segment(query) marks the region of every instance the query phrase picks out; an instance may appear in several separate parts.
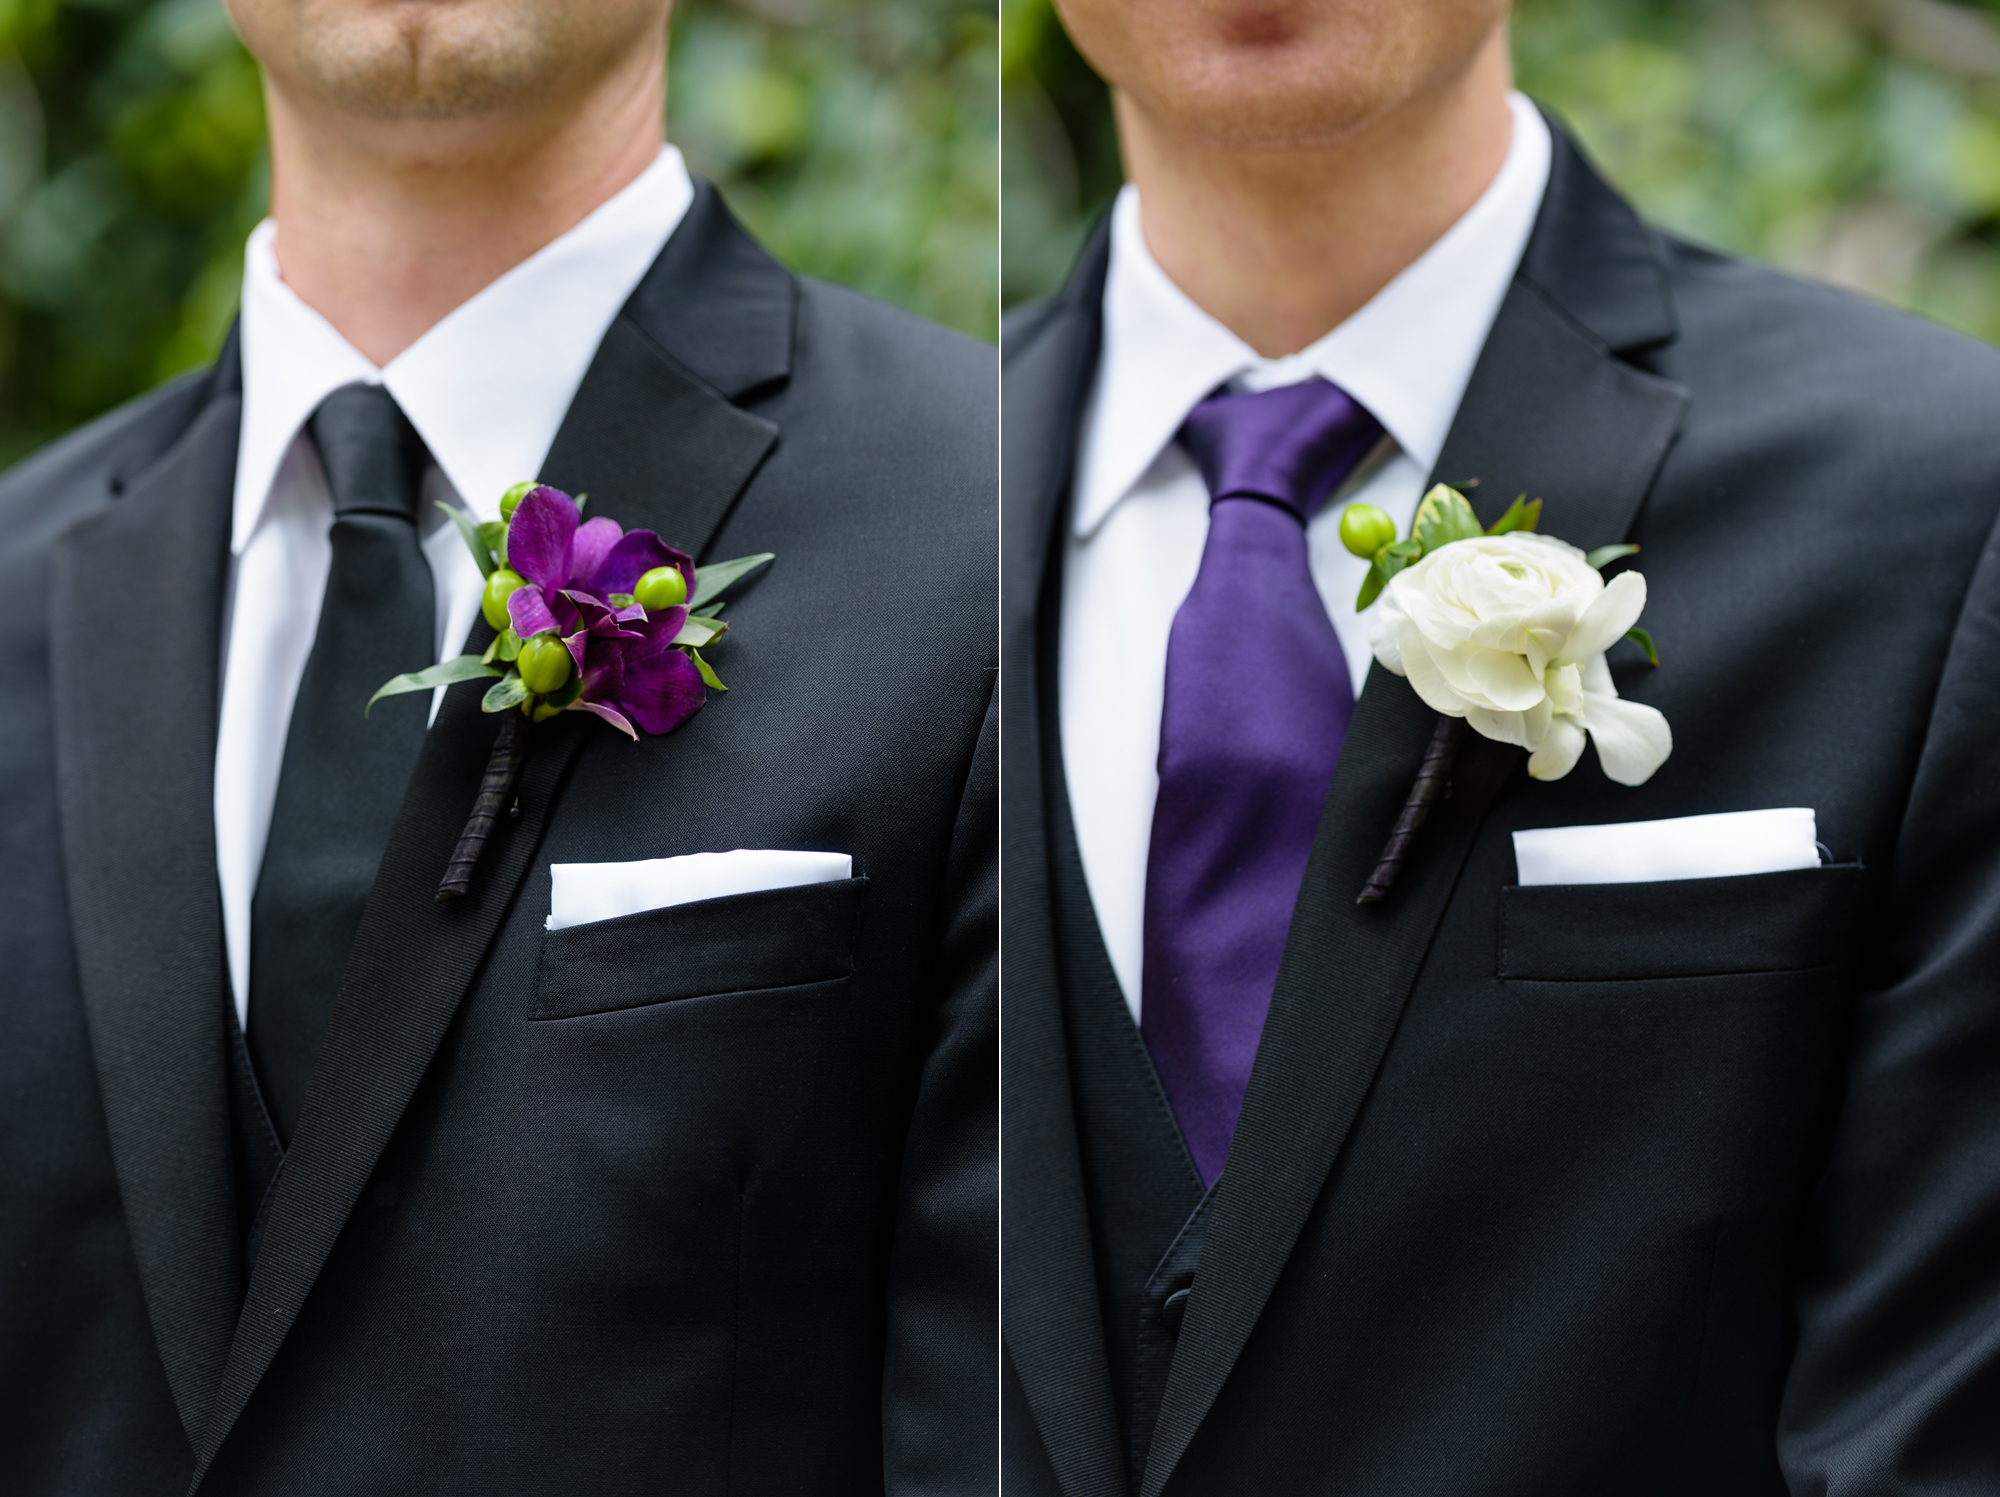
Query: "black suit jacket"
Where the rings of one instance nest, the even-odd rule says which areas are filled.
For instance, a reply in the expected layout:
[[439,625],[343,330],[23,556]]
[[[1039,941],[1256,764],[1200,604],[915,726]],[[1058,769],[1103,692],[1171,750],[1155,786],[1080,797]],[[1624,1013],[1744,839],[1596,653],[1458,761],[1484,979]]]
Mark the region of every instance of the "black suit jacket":
[[[247,1284],[228,1147],[223,951],[211,810],[220,631],[240,389],[236,357],[102,420],[0,481],[0,903],[8,911],[0,1064],[0,1485],[15,1493],[326,1493],[979,1492],[992,1486],[996,829],[992,586],[995,357],[987,348],[781,268],[753,244],[706,187],[596,354],[541,476],[707,560],[769,550],[778,560],[730,608],[734,631],[715,659],[730,687],[678,733],[634,744],[576,713],[537,729],[519,800],[462,903],[430,897],[475,793],[494,728],[473,687],[454,688],[423,748],[381,869]],[[546,935],[550,862],[638,859],[746,846],[851,851],[852,882],[724,898]]]
[[[1042,767],[1047,659],[1037,651],[1082,404],[1095,365],[1106,248],[1100,235],[1059,298],[1015,320],[1003,342],[1004,1245],[1005,1469],[1015,1497],[1256,1493],[1897,1495],[2000,1490],[2000,780],[1991,770],[2000,715],[2000,356],[1918,320],[1668,240],[1644,227],[1559,136],[1548,197],[1438,463],[1489,523],[1520,492],[1546,497],[1543,529],[1582,546],[1637,540],[1661,669],[1624,644],[1611,657],[1620,692],[1663,709],[1677,746],[1643,788],[1609,784],[1591,754],[1561,783],[1529,782],[1520,750],[1473,738],[1389,902],[1356,906],[1435,722],[1404,680],[1371,669],[1323,813],[1227,1170],[1220,1179],[1142,1477],[1128,1483],[1106,1371],[1055,962]],[[1780,806],[1814,807],[1831,866],[1755,877],[1593,887],[1515,887],[1512,831]]]

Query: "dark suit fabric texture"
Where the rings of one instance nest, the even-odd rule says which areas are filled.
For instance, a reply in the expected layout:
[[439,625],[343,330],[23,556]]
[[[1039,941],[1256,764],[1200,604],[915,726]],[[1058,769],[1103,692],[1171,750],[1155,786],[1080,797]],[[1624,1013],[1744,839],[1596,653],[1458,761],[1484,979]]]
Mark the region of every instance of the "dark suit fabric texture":
[[[1584,547],[1636,541],[1660,669],[1623,643],[1609,657],[1620,692],[1664,711],[1674,754],[1643,788],[1610,784],[1591,754],[1562,782],[1529,781],[1523,751],[1473,737],[1388,901],[1356,905],[1436,722],[1405,680],[1371,669],[1327,799],[1229,1162],[1209,1199],[1198,1264],[1142,1459],[1127,1460],[1143,1306],[1130,1281],[1106,1283],[1100,1216],[1152,1198],[1130,1182],[1108,1203],[1086,1129],[1106,1076],[1078,1047],[1076,1006],[1102,997],[1074,976],[1078,893],[1056,854],[1050,635],[1078,424],[1097,360],[1107,243],[1101,231],[1058,298],[1014,316],[1003,335],[1004,1472],[1013,1497],[1326,1493],[1549,1497],[1652,1493],[1869,1497],[2000,1491],[2000,780],[1989,772],[2000,705],[2000,355],[1919,320],[1678,242],[1645,227],[1559,133],[1545,204],[1437,464],[1489,524],[1519,492],[1545,498],[1542,529]],[[1813,807],[1828,865],[1784,874],[1590,887],[1517,887],[1512,831],[1787,806]]]
[[[634,742],[577,713],[536,728],[518,794],[463,901],[431,898],[473,800],[495,731],[475,684],[452,688],[416,762],[247,1273],[227,1081],[231,1050],[211,802],[229,514],[241,391],[236,353],[62,441],[0,481],[0,756],[11,985],[0,1026],[0,1486],[12,1493],[866,1493],[991,1491],[995,1458],[997,740],[993,617],[995,353],[836,287],[796,278],[754,245],[707,186],[606,335],[539,476],[709,561],[768,550],[778,559],[729,604],[730,637],[711,657],[729,688],[675,734]],[[732,896],[547,934],[551,863],[622,861],[743,847],[850,851],[851,882]]]

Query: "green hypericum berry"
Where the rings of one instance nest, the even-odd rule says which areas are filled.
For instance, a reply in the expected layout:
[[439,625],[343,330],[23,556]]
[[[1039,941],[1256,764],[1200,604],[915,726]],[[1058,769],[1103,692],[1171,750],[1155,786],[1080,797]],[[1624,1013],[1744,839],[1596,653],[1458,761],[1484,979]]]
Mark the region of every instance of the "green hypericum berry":
[[1396,523],[1384,510],[1372,505],[1357,503],[1348,506],[1342,513],[1339,523],[1340,538],[1346,549],[1361,559],[1370,560],[1385,546],[1396,540]]
[[510,521],[515,510],[523,497],[539,485],[537,480],[529,480],[515,485],[504,494],[500,503],[500,513],[503,521]]
[[525,579],[507,567],[499,567],[487,579],[481,601],[482,614],[488,624],[497,630],[507,627],[510,621],[507,603],[511,594],[525,584]]
[[641,576],[634,589],[633,598],[641,606],[650,611],[676,607],[686,602],[688,595],[686,579],[677,567],[663,566],[649,571]]
[[568,682],[573,670],[573,662],[569,649],[557,635],[550,633],[536,636],[523,644],[516,664],[523,682],[531,692],[539,695],[551,693],[561,689]]

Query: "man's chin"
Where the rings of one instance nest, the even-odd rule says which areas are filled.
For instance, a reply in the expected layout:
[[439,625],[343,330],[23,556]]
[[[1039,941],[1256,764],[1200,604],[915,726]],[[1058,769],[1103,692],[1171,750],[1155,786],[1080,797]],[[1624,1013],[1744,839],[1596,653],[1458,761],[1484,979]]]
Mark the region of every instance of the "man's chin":
[[1211,150],[1247,154],[1311,152],[1335,147],[1392,109],[1395,101],[1369,88],[1329,88],[1323,85],[1293,90],[1272,87],[1268,77],[1261,87],[1206,84],[1165,94],[1171,105],[1163,110],[1141,100],[1146,113],[1165,134],[1187,144]]

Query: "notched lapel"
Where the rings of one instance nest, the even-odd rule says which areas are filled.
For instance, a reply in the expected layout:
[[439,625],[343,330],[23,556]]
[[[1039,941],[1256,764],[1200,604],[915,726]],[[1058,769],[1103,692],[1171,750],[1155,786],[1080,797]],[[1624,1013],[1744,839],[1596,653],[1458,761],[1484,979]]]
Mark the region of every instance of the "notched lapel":
[[[193,1444],[215,1396],[241,1298],[241,1264],[227,1103],[224,960],[212,808],[221,621],[240,407],[237,394],[213,394],[174,448],[126,485],[123,498],[80,522],[58,541],[53,560],[50,628],[57,775],[67,895],[92,1049],[127,1222],[158,1346],[182,1422]],[[143,659],[108,599],[147,599]]]
[[[370,897],[276,1191],[214,1409],[198,1443],[197,1486],[291,1327],[351,1211],[418,1086],[534,857],[570,765],[590,730],[609,731],[584,714],[564,714],[536,729],[519,789],[520,816],[499,827],[466,899],[440,906],[432,896],[474,800],[496,730],[495,719],[479,712],[477,684],[452,688],[421,751]],[[572,493],[589,492],[598,508],[630,528],[647,527],[699,557],[779,436],[776,424],[738,408],[662,348],[627,307],[608,331],[551,448],[541,476]],[[752,320],[774,315],[769,297],[749,309]],[[699,295],[699,265],[683,269]]]
[[[1315,841],[1229,1162],[1218,1184],[1206,1245],[1149,1456],[1141,1497],[1158,1497],[1234,1365],[1327,1179],[1383,1058],[1486,809],[1525,758],[1520,750],[1471,737],[1452,776],[1454,796],[1435,811],[1390,899],[1364,908],[1354,903],[1406,795],[1435,719],[1406,682],[1372,667],[1349,730]],[[1474,507],[1489,524],[1520,491],[1545,498],[1543,529],[1587,548],[1625,538],[1679,426],[1688,397],[1682,388],[1619,360],[1582,316],[1617,304],[1564,305],[1565,284],[1539,285],[1530,259],[1510,289],[1460,408],[1433,479],[1479,478]],[[1549,212],[1578,197],[1553,183]],[[1626,328],[1654,329],[1657,318],[1624,317]],[[1563,240],[1561,223],[1543,239]],[[1645,233],[1625,209],[1631,233]]]
[[778,439],[778,426],[731,403],[674,359],[629,315],[614,320],[543,466],[543,478],[568,492],[591,494],[592,512],[610,515],[628,528],[653,528],[670,544],[700,556],[731,506]]

